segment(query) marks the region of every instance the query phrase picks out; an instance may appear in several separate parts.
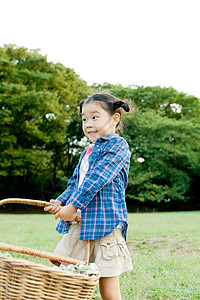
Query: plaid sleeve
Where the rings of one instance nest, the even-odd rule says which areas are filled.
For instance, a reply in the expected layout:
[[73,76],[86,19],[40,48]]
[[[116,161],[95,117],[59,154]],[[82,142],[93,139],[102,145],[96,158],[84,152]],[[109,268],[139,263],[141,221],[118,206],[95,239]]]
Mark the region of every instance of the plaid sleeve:
[[82,184],[79,188],[76,193],[73,194],[69,200],[73,205],[82,210],[84,210],[94,197],[98,191],[102,189],[105,185],[111,182],[115,177],[122,169],[130,158],[130,154],[129,147],[127,143],[124,139],[113,139],[112,143],[107,145],[102,154],[99,158],[91,172],[88,172],[85,177]]

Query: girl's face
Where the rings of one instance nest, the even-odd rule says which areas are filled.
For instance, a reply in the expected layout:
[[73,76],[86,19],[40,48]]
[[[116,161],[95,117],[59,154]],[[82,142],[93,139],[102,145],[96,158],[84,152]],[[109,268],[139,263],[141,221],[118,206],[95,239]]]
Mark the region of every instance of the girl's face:
[[86,137],[92,142],[96,142],[97,138],[104,137],[110,134],[115,133],[115,130],[116,126],[120,119],[120,117],[119,113],[116,113],[112,116],[97,103],[93,102],[89,102],[88,104],[83,105],[82,110],[82,125],[83,131]]

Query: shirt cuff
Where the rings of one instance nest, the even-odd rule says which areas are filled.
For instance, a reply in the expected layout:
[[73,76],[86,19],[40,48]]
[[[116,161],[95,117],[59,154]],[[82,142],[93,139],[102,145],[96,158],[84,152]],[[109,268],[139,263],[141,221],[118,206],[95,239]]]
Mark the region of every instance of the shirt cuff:
[[70,204],[71,203],[76,207],[80,209],[81,211],[85,209],[87,207],[83,204],[84,202],[80,200],[82,199],[77,199],[72,196],[71,195],[69,202],[70,200]]
[[67,200],[61,196],[57,197],[56,200],[58,200],[62,202],[65,207]]

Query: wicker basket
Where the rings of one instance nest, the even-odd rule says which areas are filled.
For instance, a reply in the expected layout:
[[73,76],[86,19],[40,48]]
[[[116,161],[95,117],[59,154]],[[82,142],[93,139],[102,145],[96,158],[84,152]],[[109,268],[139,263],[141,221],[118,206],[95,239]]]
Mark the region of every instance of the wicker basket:
[[[37,264],[27,260],[12,258],[0,254],[0,300],[40,300],[38,299],[46,300],[63,300],[67,299],[71,300],[76,299],[91,299],[95,288],[99,280],[100,274],[92,275],[75,274],[52,268],[41,264]],[[79,260],[59,255],[56,255],[49,252],[2,243],[0,243],[0,250],[9,251],[28,254],[53,260],[70,263],[71,264],[76,264]],[[21,203],[39,206],[46,206],[50,204],[49,202],[25,199],[6,199],[0,201],[0,206],[7,203]],[[88,264],[89,258],[89,241],[85,241],[85,258],[84,262]],[[76,221],[80,224],[80,219],[76,217]]]

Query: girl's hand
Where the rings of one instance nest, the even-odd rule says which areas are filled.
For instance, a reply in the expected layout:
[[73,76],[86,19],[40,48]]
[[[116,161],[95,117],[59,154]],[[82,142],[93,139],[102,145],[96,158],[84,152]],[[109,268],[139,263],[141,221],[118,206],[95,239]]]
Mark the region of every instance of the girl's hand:
[[[77,208],[72,204],[70,203],[66,206],[62,207],[58,213],[58,217],[59,216],[61,220],[66,221],[74,221],[77,214]],[[54,218],[57,218],[57,214],[56,217]]]
[[45,207],[44,206],[44,210],[52,214],[57,214],[60,210],[62,207],[62,202],[59,200],[52,200],[54,199],[50,200],[50,203],[53,204]]

